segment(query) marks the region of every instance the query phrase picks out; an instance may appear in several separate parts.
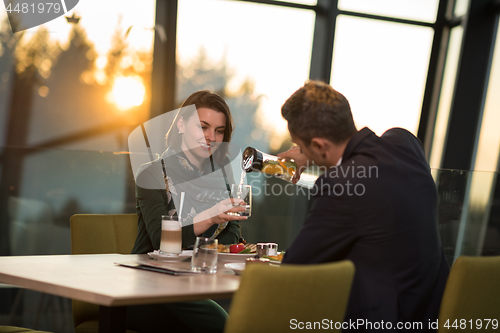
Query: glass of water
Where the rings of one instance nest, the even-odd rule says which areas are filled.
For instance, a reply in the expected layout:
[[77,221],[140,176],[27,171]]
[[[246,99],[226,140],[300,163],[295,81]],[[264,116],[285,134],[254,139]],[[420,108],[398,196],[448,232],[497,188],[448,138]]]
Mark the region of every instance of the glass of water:
[[191,269],[194,271],[201,271],[210,274],[216,273],[217,269],[217,252],[218,240],[209,238],[201,237],[197,237],[195,243],[191,260]]
[[227,214],[232,215],[244,216],[251,217],[252,197],[252,191],[250,185],[243,185],[231,184],[231,199],[239,199],[238,203],[234,202],[232,207],[244,207],[246,211],[238,212],[230,212]]

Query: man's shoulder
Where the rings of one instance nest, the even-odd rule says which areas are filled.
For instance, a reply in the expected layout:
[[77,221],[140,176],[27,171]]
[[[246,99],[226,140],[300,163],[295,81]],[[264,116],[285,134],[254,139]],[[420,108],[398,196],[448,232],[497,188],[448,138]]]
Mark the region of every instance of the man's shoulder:
[[424,148],[422,142],[417,137],[407,130],[402,128],[392,128],[384,133],[381,137],[382,141],[386,143],[386,147],[388,147],[389,151],[398,156],[411,160],[413,164],[417,161],[421,162],[427,169],[428,165],[427,159],[425,155]]
[[382,157],[388,154],[390,155],[396,153],[402,149],[404,150],[410,147],[414,150],[423,150],[422,146],[419,140],[410,132],[403,128],[392,128],[386,131],[380,136],[377,135],[367,127],[365,127],[357,132],[348,143],[344,152],[342,165],[344,166],[348,163],[354,163],[357,165],[372,165]]
[[392,141],[397,143],[398,142],[409,144],[417,145],[422,148],[422,144],[420,140],[412,133],[406,129],[395,127],[397,128],[392,128],[383,133],[381,137],[382,138],[386,140]]
[[390,135],[392,134],[397,135],[401,135],[410,136],[414,137],[414,136],[411,132],[404,128],[396,127],[386,130],[382,135],[382,136],[386,135]]

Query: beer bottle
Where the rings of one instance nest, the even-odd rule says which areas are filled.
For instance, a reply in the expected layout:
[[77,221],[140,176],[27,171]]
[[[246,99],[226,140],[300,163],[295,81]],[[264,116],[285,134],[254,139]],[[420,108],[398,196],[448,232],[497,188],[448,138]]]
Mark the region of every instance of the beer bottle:
[[297,169],[297,166],[293,159],[285,158],[280,158],[276,156],[264,153],[252,147],[247,147],[244,151],[242,157],[242,168],[247,172],[259,172],[272,175],[282,179],[286,181],[291,182],[294,175]]

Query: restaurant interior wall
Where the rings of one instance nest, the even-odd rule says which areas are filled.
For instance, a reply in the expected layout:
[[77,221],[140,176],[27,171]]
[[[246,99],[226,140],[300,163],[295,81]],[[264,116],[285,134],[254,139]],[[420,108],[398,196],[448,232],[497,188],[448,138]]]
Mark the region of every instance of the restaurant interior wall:
[[[482,94],[485,107],[479,107],[477,125],[469,136],[477,153],[469,152],[471,166],[461,169],[452,161],[443,168],[442,159],[447,151],[460,149],[448,129],[453,117],[457,117],[456,86],[477,84],[463,76],[465,41],[482,32],[466,26],[477,12],[470,13],[470,4],[467,0],[415,1],[406,9],[387,0],[367,1],[306,0],[294,1],[148,0],[140,10],[126,2],[120,6],[121,20],[116,9],[105,15],[97,13],[93,2],[88,0],[76,6],[76,14],[82,18],[80,24],[30,29],[21,37],[12,33],[3,16],[0,29],[0,255],[51,254],[69,254],[69,216],[76,213],[131,213],[135,211],[134,183],[130,168],[127,138],[132,130],[148,119],[177,107],[188,94],[199,89],[219,91],[228,101],[236,120],[235,143],[242,148],[251,146],[274,154],[291,146],[279,109],[284,100],[308,78],[328,81],[352,100],[357,123],[375,128],[378,134],[392,126],[405,126],[422,140],[430,160],[439,195],[439,227],[448,260],[452,263],[457,254],[491,255],[500,253],[500,190],[498,182],[498,138],[491,127],[500,112],[493,91],[497,90],[499,45],[492,36],[489,46],[491,58],[483,71],[491,76],[474,94]],[[283,181],[254,174],[246,180],[261,191],[255,195],[253,216],[243,224],[243,235],[249,242],[274,241],[285,250],[300,229],[310,203],[307,191],[290,196],[277,194],[265,196],[264,189],[286,185]],[[0,290],[0,324],[10,324],[62,332],[73,331],[68,300],[3,286]],[[116,78],[128,75],[142,83],[146,92],[142,104],[123,109],[111,92]],[[388,114],[379,108],[384,99],[393,97],[397,90],[404,98],[393,102]],[[347,62],[350,41],[359,51],[354,63]],[[356,116],[365,110],[388,122],[378,124],[368,116]],[[485,169],[481,161],[485,151],[493,161]],[[370,42],[381,42],[389,52],[370,46]],[[374,27],[381,27],[381,33],[367,40]],[[398,49],[386,40],[398,37]],[[218,19],[205,24],[207,13]],[[419,55],[412,63],[406,59],[412,53]],[[488,6],[491,1],[481,0],[477,6]],[[101,26],[85,22],[110,22]],[[395,30],[405,31],[405,35],[397,37]],[[387,84],[380,84],[385,76],[391,79]],[[482,197],[475,197],[476,189],[483,192]],[[398,90],[409,84],[412,89]],[[490,24],[489,29],[499,30]]]

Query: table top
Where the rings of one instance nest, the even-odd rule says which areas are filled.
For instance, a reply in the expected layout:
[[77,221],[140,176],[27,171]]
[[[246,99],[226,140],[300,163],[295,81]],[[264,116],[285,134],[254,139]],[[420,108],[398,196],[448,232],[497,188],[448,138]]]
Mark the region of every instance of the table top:
[[120,306],[197,300],[211,298],[229,298],[239,287],[240,277],[233,274],[230,270],[225,269],[222,262],[216,274],[207,274],[176,276],[119,266],[113,263],[148,259],[146,255],[95,254],[97,255],[62,255],[40,256],[12,256],[0,257],[0,282],[46,293],[106,306]]

